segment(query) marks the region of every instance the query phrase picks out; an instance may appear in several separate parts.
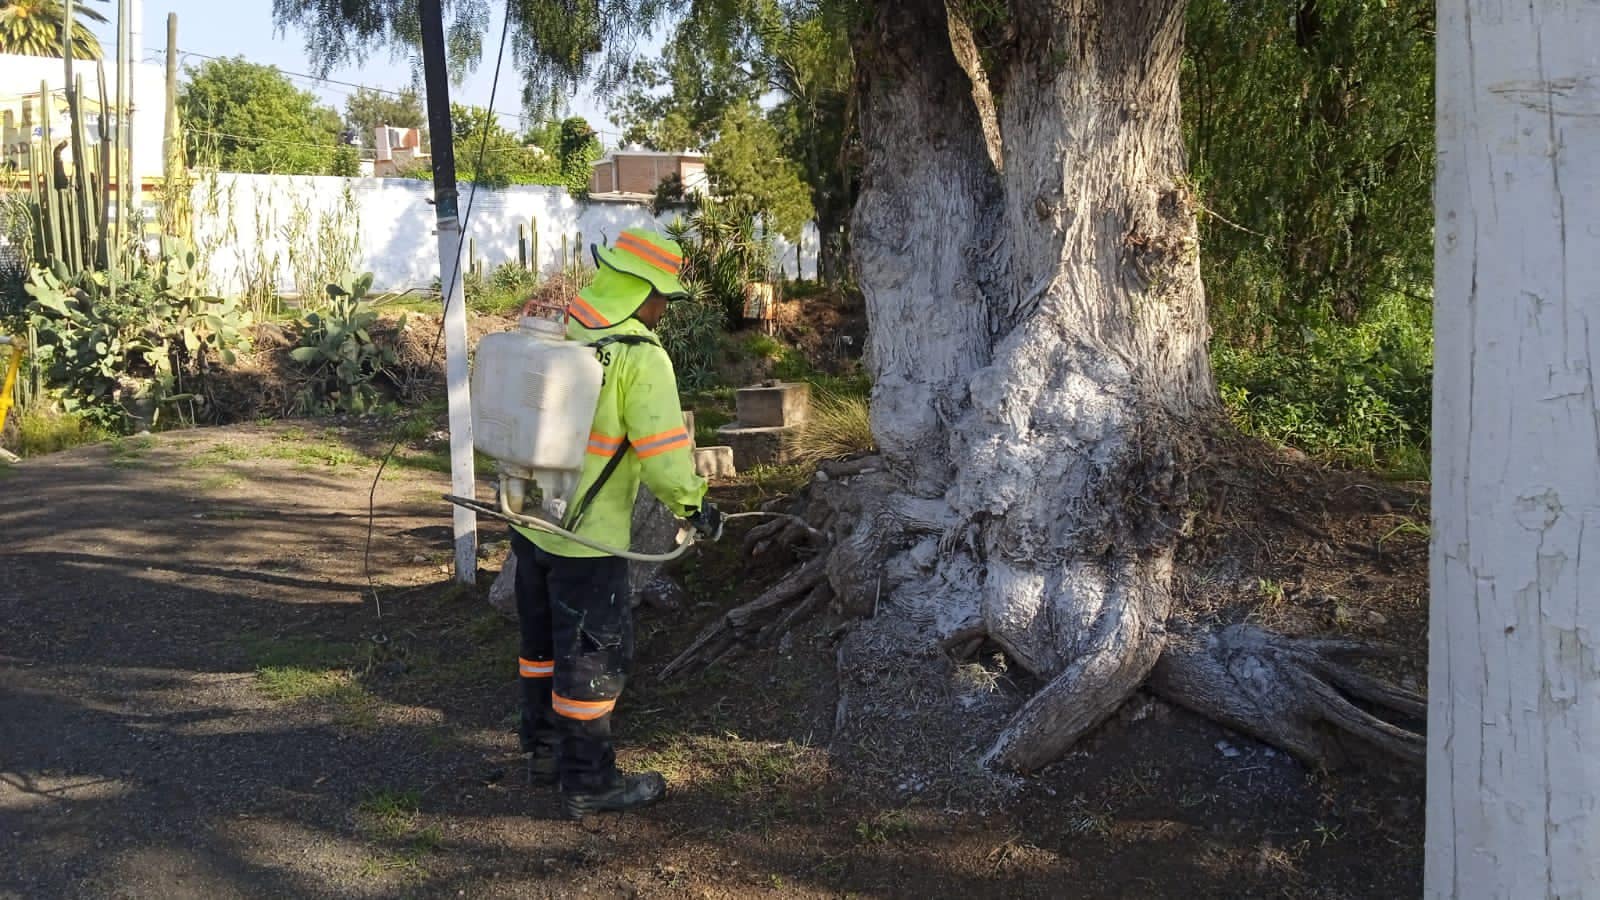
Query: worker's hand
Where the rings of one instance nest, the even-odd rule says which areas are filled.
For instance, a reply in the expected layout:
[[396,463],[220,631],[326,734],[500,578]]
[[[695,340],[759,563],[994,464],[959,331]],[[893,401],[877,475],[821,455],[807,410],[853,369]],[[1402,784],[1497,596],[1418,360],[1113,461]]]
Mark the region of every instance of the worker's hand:
[[701,509],[691,514],[688,520],[690,524],[700,536],[714,542],[720,539],[723,532],[724,518],[721,512],[711,502],[706,502]]

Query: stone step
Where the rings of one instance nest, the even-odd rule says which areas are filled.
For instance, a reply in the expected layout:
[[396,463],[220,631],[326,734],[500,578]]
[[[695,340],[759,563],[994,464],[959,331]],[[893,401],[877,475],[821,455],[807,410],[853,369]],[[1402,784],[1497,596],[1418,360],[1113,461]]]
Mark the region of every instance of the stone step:
[[736,396],[737,425],[746,428],[779,427],[799,425],[807,420],[810,410],[810,385],[803,383],[770,382],[766,384],[739,389]]
[[697,474],[705,478],[731,478],[737,475],[734,452],[732,446],[714,446],[694,449],[694,460]]
[[747,471],[755,465],[787,462],[790,457],[786,438],[798,430],[797,426],[771,427],[748,427],[742,421],[718,428],[718,438],[731,448],[734,463],[739,471]]

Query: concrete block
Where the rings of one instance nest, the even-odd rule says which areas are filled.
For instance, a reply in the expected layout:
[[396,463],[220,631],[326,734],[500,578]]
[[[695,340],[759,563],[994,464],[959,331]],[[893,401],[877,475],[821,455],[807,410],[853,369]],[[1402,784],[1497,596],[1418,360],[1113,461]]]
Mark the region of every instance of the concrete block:
[[704,478],[731,478],[737,475],[734,452],[732,446],[715,446],[694,449],[694,460],[697,473]]
[[782,427],[799,425],[807,420],[810,409],[810,386],[803,383],[773,383],[745,388],[736,391],[737,425],[747,428]]
[[789,452],[786,438],[799,429],[792,427],[746,427],[742,421],[718,429],[718,437],[731,448],[735,465],[739,471],[745,471],[754,466],[761,464],[788,462]]

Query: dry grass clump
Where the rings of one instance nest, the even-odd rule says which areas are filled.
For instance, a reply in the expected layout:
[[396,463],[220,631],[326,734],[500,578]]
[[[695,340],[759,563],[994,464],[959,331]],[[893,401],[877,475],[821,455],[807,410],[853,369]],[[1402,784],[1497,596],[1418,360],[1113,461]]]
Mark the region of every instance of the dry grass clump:
[[787,439],[790,460],[799,463],[818,463],[826,460],[839,459],[875,450],[876,446],[871,427],[868,403],[865,398],[824,396],[815,401],[808,420]]

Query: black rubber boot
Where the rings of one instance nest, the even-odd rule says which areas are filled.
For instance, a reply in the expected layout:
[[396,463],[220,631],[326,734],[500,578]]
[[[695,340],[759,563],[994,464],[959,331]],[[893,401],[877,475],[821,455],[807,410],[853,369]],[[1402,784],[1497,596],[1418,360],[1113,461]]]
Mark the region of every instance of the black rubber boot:
[[552,753],[536,751],[527,755],[527,774],[529,783],[534,786],[543,787],[552,787],[558,784],[558,763],[556,758]]
[[619,780],[613,787],[591,791],[578,791],[563,789],[563,813],[567,819],[577,821],[592,813],[610,812],[622,812],[644,807],[662,799],[667,791],[663,776],[654,771],[638,774],[620,776]]

